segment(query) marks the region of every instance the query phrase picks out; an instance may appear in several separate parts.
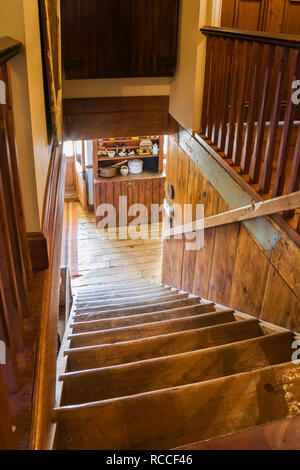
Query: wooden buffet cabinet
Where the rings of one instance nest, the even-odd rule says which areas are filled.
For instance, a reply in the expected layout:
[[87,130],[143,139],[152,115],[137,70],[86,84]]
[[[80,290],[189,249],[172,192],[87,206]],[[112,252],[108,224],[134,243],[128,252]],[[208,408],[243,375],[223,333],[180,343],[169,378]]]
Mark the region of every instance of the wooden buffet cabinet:
[[[116,210],[116,226],[122,226],[129,225],[138,216],[140,223],[145,224],[161,220],[161,212],[159,215],[159,219],[151,217],[151,208],[152,204],[163,205],[165,194],[165,184],[166,180],[163,167],[164,163],[163,160],[164,136],[147,137],[115,139],[108,139],[94,140],[93,145],[94,193],[94,206],[96,221],[97,225],[106,215],[99,215],[99,206],[103,204],[112,204]],[[99,166],[104,165],[119,163],[125,160],[129,161],[133,159],[142,159],[147,166],[146,160],[154,157],[158,159],[158,167],[157,171],[144,171],[140,174],[129,174],[123,177],[118,169],[118,175],[113,178],[104,178],[99,176]],[[99,142],[103,144],[107,150],[115,150],[117,144],[120,151],[124,145],[128,151],[134,150],[135,155],[131,156],[121,157],[119,154],[112,158],[98,155],[98,148]],[[158,143],[159,147],[159,155],[138,155],[137,152],[140,142],[145,139],[150,139],[154,143]],[[146,208],[144,214],[140,214],[128,215],[128,210],[122,212],[120,198],[122,196],[127,196],[127,207],[129,208],[134,204],[144,204]]]

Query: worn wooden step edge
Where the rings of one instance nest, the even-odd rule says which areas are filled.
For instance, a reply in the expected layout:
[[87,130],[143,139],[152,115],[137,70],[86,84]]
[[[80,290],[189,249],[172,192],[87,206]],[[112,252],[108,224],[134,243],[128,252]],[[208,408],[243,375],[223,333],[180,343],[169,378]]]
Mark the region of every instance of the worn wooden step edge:
[[70,325],[74,333],[78,332],[118,328],[123,326],[142,325],[145,323],[150,323],[157,322],[169,319],[182,318],[186,316],[191,316],[192,313],[197,314],[206,314],[215,312],[214,303],[210,304],[200,304],[174,309],[162,310],[162,311],[146,313],[145,314],[129,315],[123,317],[111,318],[104,318],[100,320],[91,320],[83,322],[79,322],[71,323]]
[[[57,408],[54,411],[54,419],[57,423],[57,431],[55,441],[55,449],[93,449],[100,448],[104,450],[116,449],[120,450],[141,449],[169,449],[190,443],[242,430],[249,427],[270,422],[299,413],[300,391],[300,367],[290,362],[253,371],[199,383],[164,390],[88,404]],[[112,420],[117,420],[118,426],[112,426]]]
[[235,433],[223,435],[211,439],[189,444],[181,447],[174,448],[173,451],[198,450],[300,450],[300,413],[292,417],[289,417],[246,429]]
[[145,299],[146,300],[153,298],[161,298],[174,296],[179,295],[191,295],[179,290],[167,290],[162,292],[153,291],[148,292],[136,293],[130,296],[124,295],[120,293],[118,296],[112,297],[93,299],[80,300],[76,299],[75,301],[77,309],[79,305],[87,304],[91,306],[95,304],[100,306],[101,304],[105,305],[113,302],[117,303],[129,301],[132,302]]
[[122,290],[112,293],[95,294],[85,295],[76,294],[76,299],[80,300],[81,301],[85,299],[89,300],[90,299],[98,299],[113,298],[117,298],[121,295],[133,296],[137,294],[140,295],[150,293],[168,293],[175,291],[179,291],[179,289],[175,289],[167,287],[164,288],[160,287],[156,288],[146,287],[142,289],[138,289],[134,291],[124,291]]
[[104,308],[99,309],[95,308],[90,311],[85,309],[81,310],[74,310],[76,318],[82,317],[83,315],[87,316],[98,315],[104,315],[113,314],[115,315],[120,314],[131,313],[136,313],[141,312],[147,313],[178,306],[193,305],[200,303],[201,299],[198,297],[184,297],[179,299],[174,300],[174,299],[163,301],[151,303],[144,305],[143,304],[135,306],[134,304],[126,307],[127,306],[121,307],[120,305],[114,308]]
[[[259,320],[255,319],[246,319],[248,320],[238,322],[236,321],[229,323],[184,331],[167,334],[107,345],[90,346],[65,350],[64,355],[68,357],[68,367],[72,361],[76,363],[76,358],[88,364],[97,362],[109,365],[116,365],[134,362],[160,356],[161,354],[165,356],[171,355],[177,353],[185,352],[232,343],[252,338],[264,336],[264,333],[259,324]],[[137,353],[141,354],[138,359],[134,358]],[[195,344],[189,345],[189,341],[194,340]],[[108,364],[109,353],[111,353],[110,364]],[[82,369],[94,368],[89,366]],[[173,345],[174,350],[170,351]]]
[[[86,402],[99,401],[164,389],[211,380],[221,377],[229,376],[266,367],[270,365],[289,362],[291,358],[292,344],[294,337],[291,333],[281,333],[274,335],[251,339],[221,346],[163,357],[155,358],[128,364],[62,374],[58,379],[64,382],[63,390],[62,405],[74,405]],[[232,357],[237,358],[232,362]]]
[[78,304],[102,302],[107,302],[120,301],[120,299],[124,300],[144,297],[148,297],[153,296],[151,297],[167,296],[185,293],[185,292],[175,289],[173,290],[166,290],[162,291],[154,290],[141,291],[130,294],[126,293],[120,293],[117,295],[110,295],[110,294],[102,296],[84,297],[81,298],[75,297],[75,302]]
[[119,288],[117,287],[112,287],[109,285],[95,288],[95,287],[89,289],[79,288],[78,287],[77,295],[84,295],[94,293],[100,294],[105,293],[117,293],[120,291],[133,291],[136,289],[150,287],[162,288],[167,287],[165,288],[170,288],[170,286],[167,286],[162,284],[158,284],[152,283],[148,281],[143,281],[145,282],[141,282],[138,284],[130,284],[122,286],[122,284],[120,284]]
[[[87,340],[92,340],[100,341],[101,336],[104,341],[110,341],[106,344],[120,342],[120,335],[124,340],[135,339],[144,337],[157,336],[161,333],[162,334],[173,331],[179,331],[186,328],[195,329],[192,327],[209,326],[218,323],[228,323],[235,320],[233,309],[225,311],[188,317],[171,320],[162,321],[157,323],[150,323],[136,326],[136,325],[114,329],[108,330],[97,331],[85,333],[72,334],[68,338],[71,342],[71,347],[78,347],[79,342]],[[175,328],[181,328],[178,330]],[[113,339],[118,337],[119,339]],[[98,344],[104,344],[103,342]],[[125,336],[126,334],[129,338]]]
[[83,310],[87,312],[96,310],[99,311],[105,310],[107,309],[122,308],[147,305],[156,303],[160,302],[165,302],[173,300],[178,300],[182,299],[189,298],[189,294],[183,293],[178,293],[174,294],[170,294],[165,296],[152,296],[132,298],[123,299],[110,301],[97,303],[84,303],[78,304],[78,302],[75,302],[75,312],[76,314],[83,311]]

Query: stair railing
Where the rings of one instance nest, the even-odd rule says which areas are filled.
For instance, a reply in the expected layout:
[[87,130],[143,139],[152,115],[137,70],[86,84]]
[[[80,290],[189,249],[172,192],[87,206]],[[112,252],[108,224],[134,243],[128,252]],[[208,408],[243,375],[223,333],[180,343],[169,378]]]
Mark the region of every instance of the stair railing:
[[[299,189],[300,171],[300,36],[276,35],[265,33],[213,27],[205,27],[200,30],[207,38],[207,51],[201,125],[198,137],[207,143],[231,169],[235,171],[243,182],[250,185],[260,197],[256,200],[268,199],[295,192]],[[293,210],[284,212],[283,216],[300,234],[300,216]]]
[[257,203],[253,203],[250,205],[222,213],[221,213],[187,223],[183,225],[179,225],[171,229],[167,229],[162,232],[164,238],[185,234],[189,234],[196,231],[225,225],[254,219],[279,213],[279,212],[292,211],[300,208],[300,191],[287,195],[282,196],[269,200]]
[[12,415],[9,400],[9,394],[18,392],[20,383],[20,366],[19,355],[24,349],[24,319],[29,316],[28,293],[32,277],[31,264],[25,224],[16,148],[10,79],[8,61],[17,54],[23,44],[8,37],[2,37],[0,41],[0,85],[1,89],[0,100],[0,365],[0,392],[1,402],[0,423],[0,449],[13,449],[18,447],[18,440],[12,424]]

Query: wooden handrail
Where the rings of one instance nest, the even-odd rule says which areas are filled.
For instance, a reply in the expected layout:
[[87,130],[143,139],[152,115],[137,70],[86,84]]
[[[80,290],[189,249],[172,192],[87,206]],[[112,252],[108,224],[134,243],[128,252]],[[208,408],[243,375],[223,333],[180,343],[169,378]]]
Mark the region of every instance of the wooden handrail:
[[18,54],[19,51],[22,46],[22,43],[8,36],[3,36],[5,37],[0,37],[0,65],[4,64],[6,62]]
[[280,34],[275,34],[271,33],[248,30],[243,30],[230,28],[207,26],[205,26],[199,30],[205,35],[208,36],[216,36],[224,38],[237,39],[249,41],[259,43],[268,44],[276,46],[287,47],[291,48],[300,49],[300,35]]
[[300,208],[300,191],[294,193],[257,203],[253,203],[247,206],[211,216],[206,218],[199,219],[170,229],[165,230],[162,232],[163,238],[190,233],[204,229],[227,225],[232,223],[245,221],[255,219],[260,217],[272,215],[281,212],[293,210]]

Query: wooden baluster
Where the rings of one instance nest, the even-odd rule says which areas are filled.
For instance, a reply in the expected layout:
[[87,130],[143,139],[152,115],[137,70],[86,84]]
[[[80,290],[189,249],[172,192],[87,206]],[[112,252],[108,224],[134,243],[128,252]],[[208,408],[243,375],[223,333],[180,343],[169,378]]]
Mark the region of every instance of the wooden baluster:
[[291,67],[290,74],[290,81],[289,96],[285,115],[283,131],[279,152],[277,170],[275,176],[272,194],[272,197],[276,197],[282,195],[283,193],[285,183],[286,171],[287,159],[288,161],[289,148],[296,110],[296,104],[294,104],[292,100],[292,96],[295,90],[292,87],[293,82],[300,76],[300,54],[299,50],[293,50],[292,55]]
[[9,66],[8,62],[2,66],[2,78],[6,84],[6,119],[7,124],[6,126],[8,137],[10,152],[14,190],[16,201],[16,207],[18,219],[18,224],[19,236],[24,264],[27,276],[28,285],[30,285],[32,281],[32,268],[25,221],[24,209],[20,179],[19,167],[17,154],[15,136],[15,128],[13,112],[13,103],[11,89],[11,83]]
[[263,44],[256,43],[252,50],[252,59],[251,59],[253,70],[252,84],[250,96],[250,102],[247,121],[244,143],[242,154],[241,163],[241,174],[248,174],[250,169],[251,158],[253,146],[253,139],[255,127],[255,124],[258,114],[260,102],[260,92],[259,85],[261,81],[262,69],[262,63],[264,48]]
[[250,182],[256,184],[259,180],[262,158],[263,144],[264,142],[265,128],[269,106],[268,105],[270,98],[268,91],[271,83],[272,73],[276,49],[275,46],[266,45],[265,56],[264,54],[263,73],[262,81],[259,85],[262,90],[258,122],[256,135],[254,149],[252,157],[250,172]]
[[206,135],[207,123],[208,119],[209,107],[209,103],[210,87],[212,86],[211,73],[212,62],[213,58],[212,47],[213,39],[209,37],[207,40],[206,56],[205,75],[204,88],[203,97],[202,112],[201,127],[200,131],[202,135]]
[[229,115],[229,102],[231,89],[232,67],[233,61],[234,41],[231,39],[225,39],[225,48],[224,53],[225,57],[224,70],[224,85],[222,88],[223,92],[220,104],[221,112],[220,125],[220,129],[218,147],[221,152],[224,152],[225,149],[227,130]]
[[[298,125],[298,131],[296,145],[294,154],[292,167],[291,171],[290,178],[287,189],[287,194],[298,191],[299,190],[300,178],[300,125]],[[294,210],[290,211],[286,211],[283,216],[286,218],[293,218],[295,214]]]
[[0,340],[5,346],[5,364],[1,365],[3,376],[3,378],[9,393],[16,393],[19,388],[19,372],[17,358],[14,346],[13,344],[10,344],[9,334],[5,319],[1,293],[0,294]]
[[217,101],[219,84],[218,81],[218,70],[220,57],[219,44],[220,42],[218,38],[214,38],[213,49],[214,53],[213,54],[212,66],[211,71],[211,78],[210,93],[208,114],[208,118],[206,132],[206,138],[212,141],[213,137],[213,132],[215,124],[216,110],[217,105],[218,107],[218,99]]
[[13,344],[17,353],[23,351],[24,344],[23,340],[24,330],[22,315],[22,306],[18,294],[18,284],[15,270],[13,253],[9,238],[9,233],[7,223],[7,214],[5,210],[2,176],[0,174],[0,288],[7,327],[9,332],[10,344]]
[[16,197],[15,178],[17,177],[12,166],[6,123],[6,113],[7,105],[1,107],[2,115],[0,121],[0,149],[1,153],[0,166],[0,170],[2,177],[5,181],[5,185],[3,185],[3,189],[5,200],[5,205],[7,209],[7,219],[9,230],[9,236],[13,249],[14,265],[18,280],[17,293],[20,299],[24,316],[29,316],[28,305],[28,298],[27,275],[23,253],[22,241],[18,223],[19,221]]
[[225,45],[225,41],[223,38],[219,38],[218,43],[218,59],[216,75],[214,78],[215,82],[214,116],[214,120],[212,130],[212,135],[211,139],[214,145],[218,145],[221,117],[222,110],[221,106],[222,100],[222,94],[224,94],[224,72],[225,68],[224,65],[226,58],[224,49]]
[[13,423],[10,406],[9,400],[6,388],[3,379],[2,372],[0,368],[0,404],[1,402],[0,411],[0,450],[17,450],[19,447],[16,431],[13,431]]
[[234,57],[234,64],[231,81],[232,80],[230,101],[229,122],[226,139],[225,150],[225,154],[226,158],[231,159],[232,157],[233,147],[235,135],[236,127],[236,113],[238,94],[239,72],[242,53],[243,41],[239,40],[235,40]]
[[272,174],[272,169],[276,145],[280,115],[282,104],[284,87],[289,57],[289,49],[280,47],[278,53],[276,66],[275,68],[277,76],[276,91],[275,93],[274,104],[270,124],[270,128],[267,141],[265,160],[264,161],[260,186],[261,193],[267,194],[270,190]]
[[251,56],[251,51],[254,43],[249,42],[245,42],[242,53],[241,61],[241,65],[239,81],[238,105],[237,116],[237,125],[235,137],[233,147],[233,154],[232,159],[235,166],[239,165],[241,161],[241,157],[243,145],[244,120],[245,118],[245,108],[247,97],[249,75],[249,71],[250,65],[249,60]]

